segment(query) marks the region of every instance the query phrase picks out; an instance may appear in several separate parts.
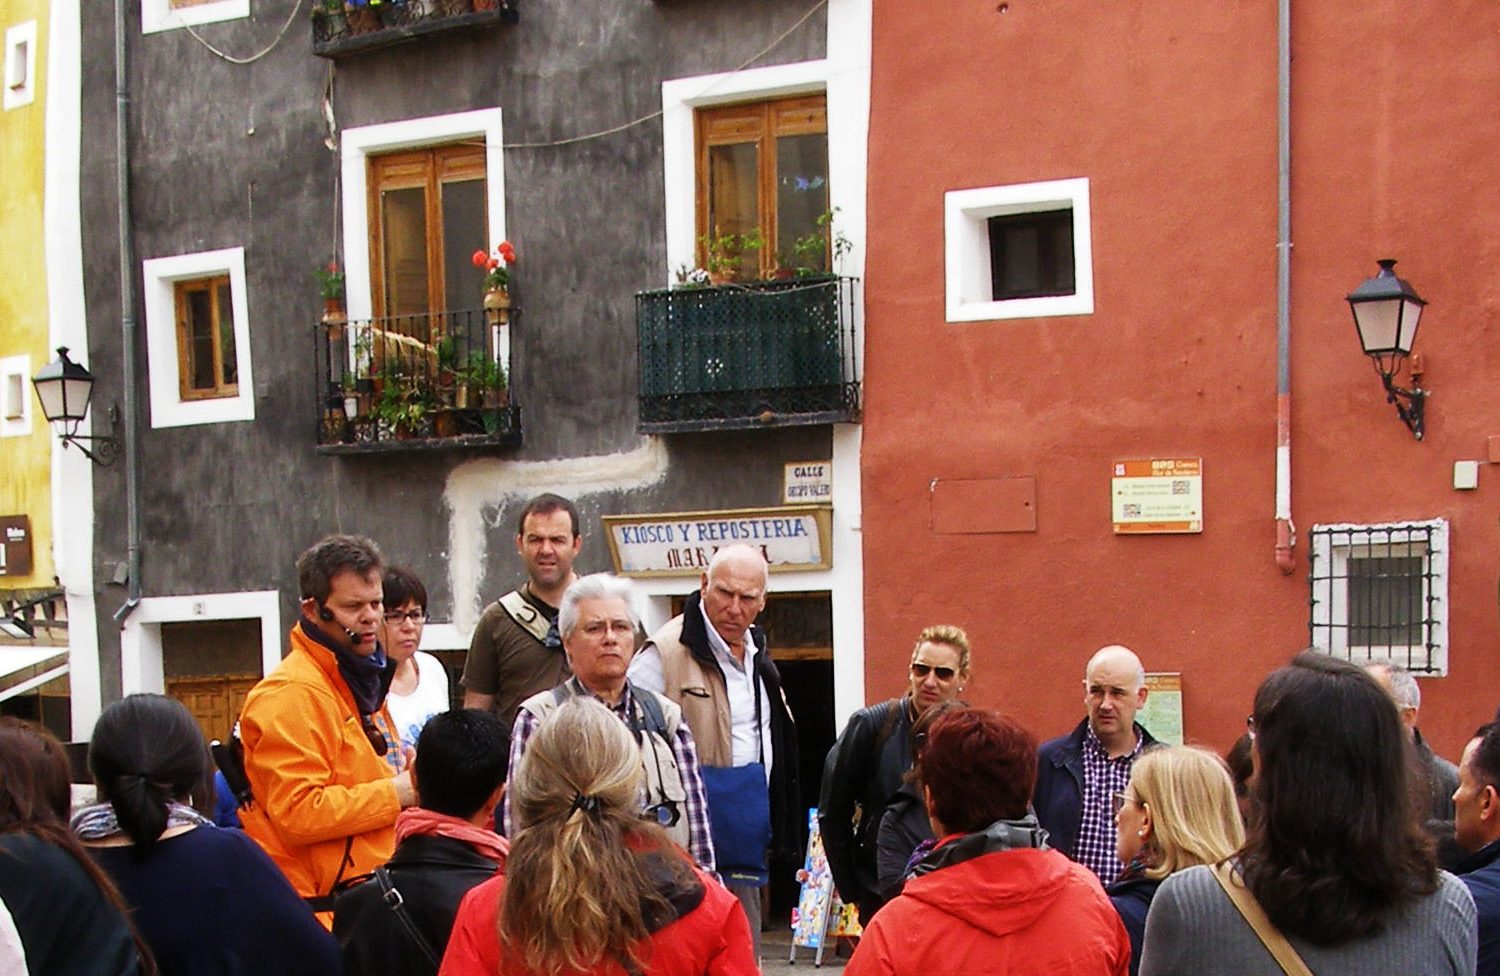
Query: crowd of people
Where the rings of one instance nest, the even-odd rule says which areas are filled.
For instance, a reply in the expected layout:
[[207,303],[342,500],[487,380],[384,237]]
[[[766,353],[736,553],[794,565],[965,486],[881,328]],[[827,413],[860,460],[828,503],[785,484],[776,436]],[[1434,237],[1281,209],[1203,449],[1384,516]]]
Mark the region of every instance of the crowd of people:
[[[192,714],[168,696],[132,694],[102,711],[87,750],[97,802],[74,806],[64,746],[38,725],[0,718],[0,972],[43,974],[693,974],[748,976],[759,971],[762,894],[774,853],[800,855],[803,826],[795,724],[757,617],[765,606],[769,567],[755,547],[720,548],[677,616],[647,636],[629,580],[572,572],[583,542],[575,506],[549,493],[523,507],[515,540],[527,580],[484,610],[464,663],[462,707],[451,709],[443,664],[419,650],[429,597],[417,573],[388,563],[368,538],[334,535],[298,558],[299,612],[284,660],[248,694],[231,744],[212,755]],[[962,700],[976,665],[964,630],[936,624],[917,635],[902,695],[854,712],[824,762],[817,820],[838,894],[857,907],[863,930],[846,968],[851,976],[892,973],[1500,973],[1500,721],[1480,726],[1455,766],[1435,755],[1420,734],[1418,683],[1395,662],[1350,663],[1305,650],[1259,685],[1244,735],[1224,758],[1201,746],[1159,744],[1137,719],[1148,694],[1142,661],[1122,645],[1102,647],[1083,667],[1084,717],[1072,731],[1042,743],[1012,717]]]

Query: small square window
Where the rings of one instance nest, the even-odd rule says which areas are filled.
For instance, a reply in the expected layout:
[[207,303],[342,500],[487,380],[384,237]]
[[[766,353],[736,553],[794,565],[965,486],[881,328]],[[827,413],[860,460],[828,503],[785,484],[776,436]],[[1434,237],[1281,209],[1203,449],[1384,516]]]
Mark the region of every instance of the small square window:
[[1047,212],[996,216],[987,220],[990,247],[992,296],[995,301],[1025,298],[1052,297],[1076,294],[1073,240],[1073,217],[1071,208]]
[[151,259],[142,263],[152,426],[157,428],[255,419],[250,333],[243,249],[232,249]]
[[152,33],[205,24],[249,17],[249,0],[141,0],[141,28],[143,33]]
[[0,358],[0,437],[22,436],[31,433],[31,417],[30,390],[31,361],[29,356],[20,355]]
[[950,191],[945,194],[946,321],[953,322],[1090,314],[1094,311],[1090,220],[1089,181],[1085,178]]
[[1310,642],[1335,656],[1358,662],[1388,658],[1417,674],[1444,674],[1447,669],[1447,523],[1443,520],[1366,525],[1314,525],[1311,537],[1310,572],[1311,599]]
[[5,36],[5,51],[3,105],[6,110],[28,105],[34,101],[36,68],[35,55],[37,26],[35,20],[7,28]]

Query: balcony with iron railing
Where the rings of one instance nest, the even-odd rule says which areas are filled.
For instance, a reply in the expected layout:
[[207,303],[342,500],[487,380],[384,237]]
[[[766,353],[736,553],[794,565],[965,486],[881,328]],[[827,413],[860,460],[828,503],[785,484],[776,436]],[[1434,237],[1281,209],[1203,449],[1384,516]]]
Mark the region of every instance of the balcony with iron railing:
[[519,446],[522,440],[520,409],[511,395],[508,366],[509,332],[520,310],[509,308],[488,311],[468,310],[346,321],[340,316],[326,316],[315,330],[316,453],[341,454]]
[[312,49],[314,54],[332,59],[385,47],[442,32],[479,29],[516,21],[518,17],[513,0],[312,0]]
[[860,420],[860,388],[853,309],[855,278],[821,275],[780,280],[640,292],[636,297],[639,373],[639,431],[668,432],[807,425]]

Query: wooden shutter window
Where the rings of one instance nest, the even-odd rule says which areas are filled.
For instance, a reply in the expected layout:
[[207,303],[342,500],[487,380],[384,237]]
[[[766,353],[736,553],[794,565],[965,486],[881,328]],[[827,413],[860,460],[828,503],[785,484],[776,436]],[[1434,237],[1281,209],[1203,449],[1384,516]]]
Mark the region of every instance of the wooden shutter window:
[[182,400],[199,400],[238,396],[236,347],[231,287],[228,275],[175,282],[174,290],[179,372],[179,393]]

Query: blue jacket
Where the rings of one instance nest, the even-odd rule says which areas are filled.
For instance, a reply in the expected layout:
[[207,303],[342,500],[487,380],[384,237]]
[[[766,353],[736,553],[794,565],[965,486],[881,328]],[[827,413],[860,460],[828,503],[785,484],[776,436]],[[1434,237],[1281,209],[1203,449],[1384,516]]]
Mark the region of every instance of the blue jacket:
[[1129,937],[1131,950],[1130,975],[1134,976],[1138,973],[1145,926],[1151,901],[1161,881],[1141,876],[1115,882],[1107,888],[1106,892],[1119,915]]
[[1476,852],[1458,866],[1460,877],[1471,893],[1477,910],[1478,928],[1478,976],[1500,976],[1500,841],[1495,841]]
[[[1071,858],[1075,857],[1078,831],[1081,823],[1084,776],[1082,748],[1088,726],[1086,718],[1071,733],[1045,742],[1039,750],[1037,773],[1033,802],[1038,821],[1049,832],[1049,845]],[[1138,722],[1133,726],[1141,737],[1143,748],[1158,744]]]

